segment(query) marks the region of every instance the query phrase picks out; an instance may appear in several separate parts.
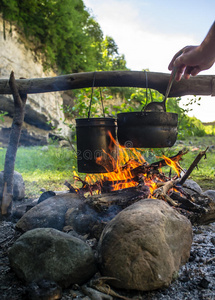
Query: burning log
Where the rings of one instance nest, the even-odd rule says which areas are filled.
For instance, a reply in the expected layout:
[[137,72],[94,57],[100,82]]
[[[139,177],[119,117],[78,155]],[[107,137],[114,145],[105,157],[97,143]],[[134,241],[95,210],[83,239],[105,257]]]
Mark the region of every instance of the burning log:
[[171,198],[172,198],[178,202],[178,206],[183,209],[185,209],[189,211],[195,212],[202,213],[206,212],[206,209],[203,207],[197,204],[193,201],[180,195],[180,193],[177,193],[173,191],[171,194]]
[[166,182],[165,182],[162,187],[157,188],[159,189],[154,190],[153,195],[155,198],[164,200],[169,203],[173,206],[177,207],[179,205],[166,193],[175,185],[176,181],[175,180],[171,180]]
[[[151,174],[155,175],[155,174],[163,180],[163,174],[160,173],[158,169],[162,167],[167,166],[167,162],[164,159],[157,162],[150,164],[145,163],[135,168],[131,169],[129,169],[129,171],[132,177],[127,179],[117,180],[115,181],[106,179],[106,177],[104,177],[104,179],[94,182],[96,183],[91,184],[77,176],[73,176],[75,177],[73,178],[82,183],[82,187],[80,189],[76,189],[67,181],[64,183],[69,189],[71,193],[75,193],[84,194],[89,192],[92,196],[92,192],[96,191],[105,193],[113,190],[113,188],[116,184],[120,186],[124,184],[124,183],[135,182],[137,186],[139,184],[144,182],[141,175],[145,174],[147,178]],[[189,151],[180,151],[175,155],[170,157],[171,160],[177,163],[182,159],[180,158],[188,152]],[[120,166],[119,171],[123,171],[129,168],[128,162],[121,167]],[[165,178],[166,182],[167,178]]]
[[132,187],[125,189],[114,191],[109,192],[109,193],[94,195],[88,198],[87,198],[86,202],[97,210],[99,211],[103,211],[107,209],[109,207],[113,205],[117,205],[120,209],[120,210],[127,207],[132,204],[142,199],[148,198],[150,195],[150,191],[148,186],[144,185],[142,186]]
[[96,191],[100,192],[102,188],[102,182],[100,181],[95,182],[94,184],[90,184],[87,182],[83,180],[79,177],[78,176],[74,176],[74,180],[75,179],[78,181],[82,182],[82,188],[78,189],[76,187],[76,189],[67,181],[64,182],[64,185],[68,187],[71,193],[75,193],[77,194],[84,195],[86,193],[90,193],[92,195],[93,192]]
[[[154,172],[161,168],[162,167],[167,166],[167,163],[165,159],[155,162],[149,165],[148,164],[144,164],[133,169],[131,172],[133,176],[136,176],[141,173],[142,174],[149,174],[150,170],[152,172]],[[170,157],[171,160],[178,163],[181,159],[183,155],[184,155],[189,151],[187,150],[185,151],[181,150],[175,155]]]
[[[110,180],[110,178],[117,178],[106,173],[98,180],[91,184],[87,182],[87,178],[84,180],[77,176],[73,177],[77,180],[82,183],[82,187],[78,189],[73,187],[66,180],[65,185],[69,188],[71,193],[78,193],[82,195],[89,192],[91,196],[86,198],[86,203],[99,212],[111,211],[112,209],[116,212],[114,206],[119,211],[140,200],[148,198],[155,198],[163,200],[193,221],[198,223],[198,217],[201,216],[200,220],[205,220],[213,218],[214,207],[212,201],[207,196],[201,195],[195,199],[195,194],[192,196],[186,192],[181,184],[185,181],[199,162],[201,158],[205,156],[207,150],[200,152],[184,175],[180,178],[180,171],[183,170],[179,164],[181,157],[188,152],[186,151],[180,151],[175,155],[170,158],[163,157],[165,159],[149,164],[145,162],[137,167],[133,167],[137,165],[132,163],[135,162],[131,159],[121,167],[117,169],[116,173],[122,173],[121,179],[117,180]],[[171,178],[160,172],[160,168],[168,165],[173,166],[178,174]],[[131,184],[130,187],[124,188],[125,184]],[[212,211],[211,216],[207,217],[208,212]],[[92,194],[96,191],[97,195]],[[123,175],[128,175],[128,179],[127,177]]]

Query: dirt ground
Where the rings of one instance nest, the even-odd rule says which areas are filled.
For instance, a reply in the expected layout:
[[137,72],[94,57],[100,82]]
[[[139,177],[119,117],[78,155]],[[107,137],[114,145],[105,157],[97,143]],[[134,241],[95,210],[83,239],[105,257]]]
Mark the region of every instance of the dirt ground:
[[[131,292],[125,291],[116,291],[120,294],[132,299],[142,299],[153,300],[164,299],[179,300],[183,299],[192,300],[190,299],[200,300],[205,299],[210,300],[215,299],[215,222],[208,225],[196,226],[192,227],[194,235],[190,258],[189,262],[179,270],[178,278],[166,289],[149,292],[141,292],[135,291]],[[20,233],[16,231],[14,222],[10,221],[0,221],[0,299],[9,300],[33,299],[28,296],[28,289],[25,283],[21,282],[10,267],[7,253],[9,249],[20,235]],[[73,286],[69,289],[63,290],[61,299],[65,300],[68,299],[93,299],[83,294],[81,288],[77,286]],[[59,299],[57,298],[37,298],[40,299]],[[114,300],[119,298],[113,297]]]

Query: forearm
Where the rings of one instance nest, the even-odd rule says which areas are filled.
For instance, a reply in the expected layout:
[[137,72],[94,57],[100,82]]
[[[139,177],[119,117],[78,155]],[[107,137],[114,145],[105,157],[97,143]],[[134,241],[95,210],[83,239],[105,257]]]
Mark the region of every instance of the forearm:
[[203,54],[207,56],[208,59],[212,62],[214,62],[215,60],[215,22],[214,22],[209,31],[207,35],[200,45],[199,48],[202,52]]

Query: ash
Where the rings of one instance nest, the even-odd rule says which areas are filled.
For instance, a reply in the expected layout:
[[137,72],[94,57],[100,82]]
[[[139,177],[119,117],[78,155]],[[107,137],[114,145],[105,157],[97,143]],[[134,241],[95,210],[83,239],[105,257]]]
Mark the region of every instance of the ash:
[[[166,289],[147,292],[115,290],[118,294],[136,300],[140,299],[155,300],[163,299],[168,300],[194,300],[210,300],[215,299],[215,222],[208,225],[193,226],[193,241],[190,258],[188,263],[182,267],[176,277],[175,281]],[[0,221],[0,298],[3,300],[16,300],[29,299],[27,295],[27,288],[25,284],[18,279],[13,270],[11,270],[7,254],[8,249],[12,246],[15,241],[20,235],[14,228],[15,224],[12,222],[4,221]],[[91,299],[81,292],[81,287],[73,286],[69,289],[63,290],[62,300],[73,299],[81,299],[88,300]],[[120,299],[114,297],[110,299]]]

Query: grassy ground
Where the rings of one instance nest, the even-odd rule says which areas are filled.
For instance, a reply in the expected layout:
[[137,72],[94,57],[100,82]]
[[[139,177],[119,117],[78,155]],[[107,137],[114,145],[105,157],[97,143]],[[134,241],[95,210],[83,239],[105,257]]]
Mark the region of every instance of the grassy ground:
[[190,151],[185,155],[180,163],[183,168],[188,169],[190,165],[198,154],[199,152],[204,150],[209,147],[206,153],[206,157],[203,157],[199,163],[197,168],[194,169],[189,178],[195,181],[201,186],[204,191],[208,189],[215,189],[215,136],[207,136],[203,137],[192,137],[186,140],[182,144],[178,141],[176,145],[172,149],[179,150],[184,147]]
[[[58,191],[67,189],[64,184],[65,180],[67,180],[71,183],[73,183],[73,171],[77,171],[77,165],[75,153],[69,148],[62,148],[51,145],[47,147],[30,147],[26,148],[22,147],[18,149],[16,161],[15,170],[21,173],[24,179],[26,188],[26,197],[38,197],[41,192],[41,188],[48,190]],[[190,177],[192,179],[199,183],[203,190],[211,189],[215,189],[215,136],[207,136],[199,138],[194,137],[184,141],[177,141],[176,145],[169,149],[157,149],[152,152],[149,150],[144,150],[143,154],[146,160],[150,163],[159,160],[162,153],[168,156],[174,155],[180,150],[185,148],[189,150],[180,163],[183,168],[188,169],[188,168],[200,151],[205,150],[208,145],[209,147],[206,157],[206,159],[203,158],[198,165],[198,169],[194,169]],[[0,148],[0,170],[4,170],[4,161],[6,149]],[[85,175],[80,173],[80,176],[84,179]]]
[[[40,195],[41,191],[40,192],[41,188],[48,190],[63,190],[67,189],[64,184],[65,180],[72,181],[73,177],[73,171],[77,169],[76,164],[76,159],[73,151],[69,149],[65,148],[60,148],[52,145],[47,147],[22,147],[18,148],[16,159],[15,170],[22,174],[23,178],[25,182],[26,192],[26,197],[34,197]],[[4,161],[6,149],[0,149],[0,170],[4,170]]]

